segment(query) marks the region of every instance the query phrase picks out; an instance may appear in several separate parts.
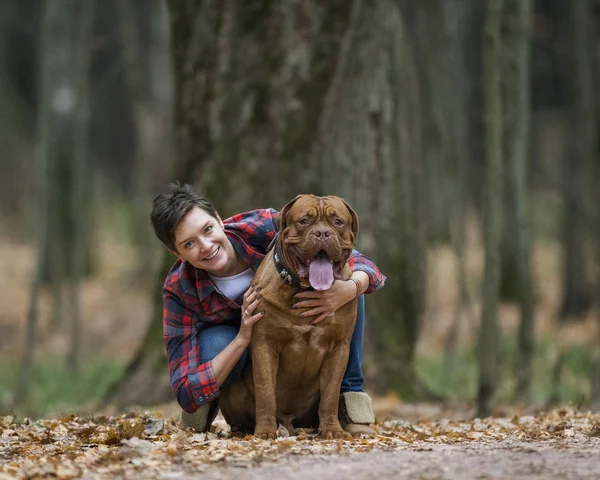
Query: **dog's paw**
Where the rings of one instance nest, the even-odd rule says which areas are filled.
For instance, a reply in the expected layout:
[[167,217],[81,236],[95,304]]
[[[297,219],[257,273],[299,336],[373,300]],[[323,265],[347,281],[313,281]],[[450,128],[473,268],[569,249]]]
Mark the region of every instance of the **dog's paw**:
[[322,430],[320,433],[321,438],[325,440],[335,440],[339,439],[346,440],[352,439],[352,435],[344,430]]
[[277,438],[278,434],[276,429],[272,429],[258,428],[258,426],[255,430],[254,435],[256,437],[265,440],[274,440]]

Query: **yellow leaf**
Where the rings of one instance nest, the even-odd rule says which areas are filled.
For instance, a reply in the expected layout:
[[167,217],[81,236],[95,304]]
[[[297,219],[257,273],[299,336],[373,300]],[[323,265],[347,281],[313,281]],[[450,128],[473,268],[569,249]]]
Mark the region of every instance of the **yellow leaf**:
[[178,448],[176,444],[172,443],[170,443],[167,447],[166,451],[169,456],[173,457],[177,456],[178,452]]

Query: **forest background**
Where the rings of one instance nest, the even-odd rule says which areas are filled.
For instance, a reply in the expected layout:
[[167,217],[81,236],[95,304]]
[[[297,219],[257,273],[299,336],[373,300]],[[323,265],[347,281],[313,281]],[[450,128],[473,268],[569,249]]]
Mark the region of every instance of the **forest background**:
[[335,194],[344,197],[360,215],[359,249],[371,257],[388,277],[385,289],[367,298],[365,370],[367,391],[405,403],[426,401],[459,406],[484,415],[511,403],[524,409],[560,403],[597,407],[600,397],[600,318],[598,314],[600,243],[598,138],[600,34],[600,2],[593,0],[327,0],[222,0],[105,0],[101,2],[68,0],[1,0],[0,48],[0,414],[54,416],[95,405],[125,407],[172,402],[162,338],[160,286],[173,259],[155,239],[148,220],[152,198],[171,180],[194,183],[212,200],[223,217],[252,208],[281,207],[298,193]]

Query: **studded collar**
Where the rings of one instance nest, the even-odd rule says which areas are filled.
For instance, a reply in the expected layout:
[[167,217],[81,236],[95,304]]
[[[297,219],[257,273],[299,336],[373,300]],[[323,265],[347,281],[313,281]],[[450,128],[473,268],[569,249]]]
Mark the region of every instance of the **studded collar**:
[[312,289],[312,287],[303,282],[285,262],[277,236],[273,239],[272,246],[274,243],[274,252],[273,257],[275,266],[279,275],[286,283],[295,288],[299,288],[305,290]]

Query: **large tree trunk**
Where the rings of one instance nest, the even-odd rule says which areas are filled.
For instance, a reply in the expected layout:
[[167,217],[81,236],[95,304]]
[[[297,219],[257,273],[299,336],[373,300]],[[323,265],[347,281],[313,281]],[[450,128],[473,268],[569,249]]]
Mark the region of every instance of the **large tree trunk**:
[[[369,300],[367,327],[376,346],[374,360],[380,366],[386,365],[380,385],[411,391],[413,383],[412,360],[424,294],[424,233],[421,191],[420,109],[417,77],[397,4],[389,0],[373,2],[338,0],[327,2],[283,2],[207,1],[200,4],[172,0],[169,4],[174,58],[178,158],[181,166],[175,178],[185,181],[199,179],[204,191],[224,216],[257,207],[279,207],[299,192],[342,195],[358,212],[361,223],[358,248],[375,258],[389,278],[387,287]],[[113,404],[148,403],[173,397],[164,385],[168,382],[167,367],[160,330],[160,304],[158,300],[146,340],[120,387],[112,389],[109,399]],[[136,395],[125,396],[134,372],[153,372],[151,376],[134,378]],[[161,376],[159,393],[157,386],[157,371]]]
[[502,40],[501,31],[504,6],[504,0],[488,0],[485,28],[484,59],[486,143],[486,177],[485,181],[484,230],[485,260],[481,320],[479,340],[479,365],[480,369],[477,402],[478,416],[483,417],[489,415],[491,410],[491,403],[498,379],[498,349],[497,314],[499,275],[499,251],[501,232],[504,150],[503,145],[504,121],[502,99],[502,77],[501,73],[502,55]]

